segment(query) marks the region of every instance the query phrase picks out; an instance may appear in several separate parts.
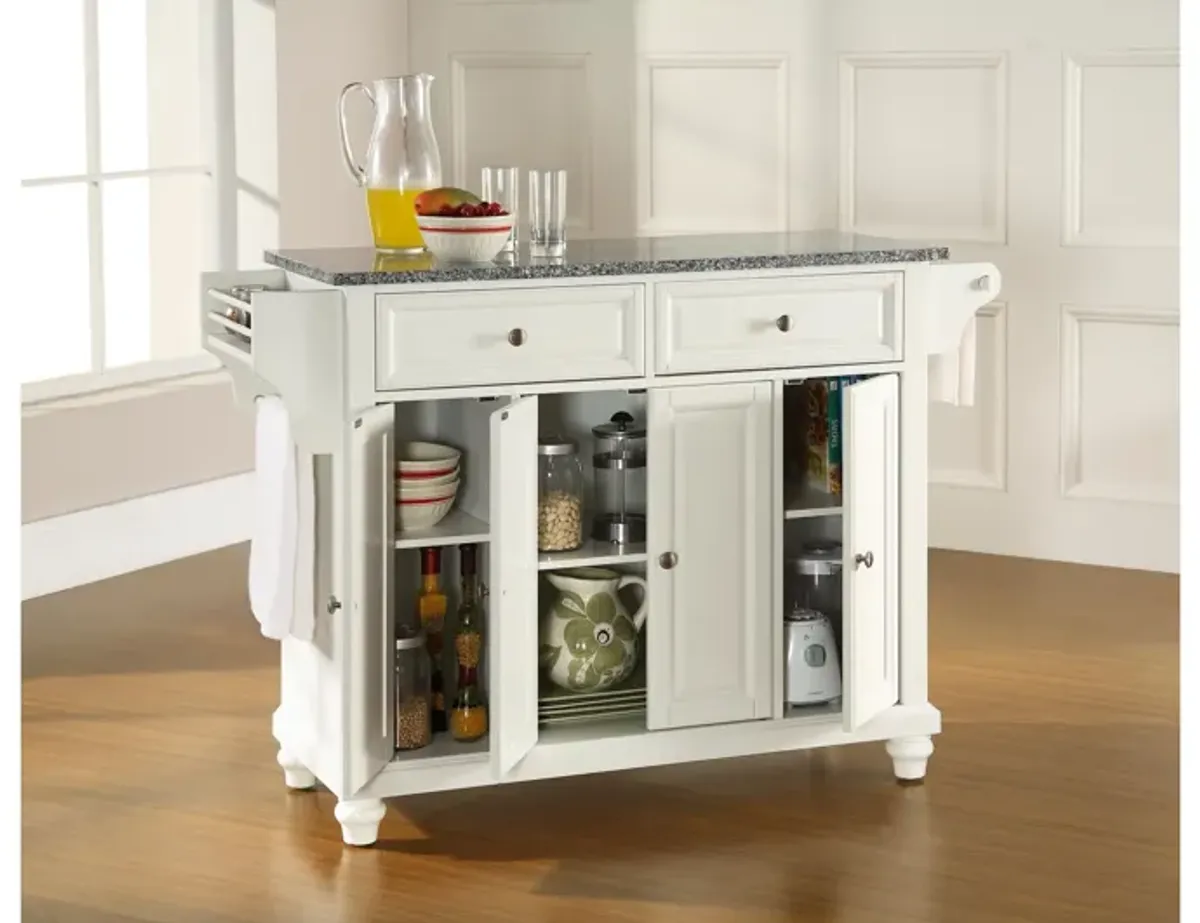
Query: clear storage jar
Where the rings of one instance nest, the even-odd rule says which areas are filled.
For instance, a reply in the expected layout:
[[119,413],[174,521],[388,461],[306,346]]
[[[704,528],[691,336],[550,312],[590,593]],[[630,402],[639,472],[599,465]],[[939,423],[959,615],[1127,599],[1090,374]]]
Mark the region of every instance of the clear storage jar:
[[538,550],[542,552],[566,551],[581,547],[583,536],[582,521],[583,470],[578,454],[578,444],[568,437],[557,435],[539,437],[538,454]]
[[432,739],[431,716],[431,663],[426,647],[426,638],[423,631],[406,633],[395,640],[395,746],[397,750],[414,750],[428,745]]

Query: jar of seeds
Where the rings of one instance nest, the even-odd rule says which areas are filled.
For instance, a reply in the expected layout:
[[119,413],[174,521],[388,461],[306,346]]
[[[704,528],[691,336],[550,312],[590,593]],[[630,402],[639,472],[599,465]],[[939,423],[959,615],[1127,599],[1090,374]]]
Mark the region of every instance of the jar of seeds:
[[582,543],[582,512],[583,472],[576,441],[564,436],[551,435],[539,437],[538,454],[539,497],[538,508],[538,550],[543,552],[576,550]]
[[416,750],[431,743],[431,666],[424,631],[407,631],[395,640],[395,746],[397,750]]

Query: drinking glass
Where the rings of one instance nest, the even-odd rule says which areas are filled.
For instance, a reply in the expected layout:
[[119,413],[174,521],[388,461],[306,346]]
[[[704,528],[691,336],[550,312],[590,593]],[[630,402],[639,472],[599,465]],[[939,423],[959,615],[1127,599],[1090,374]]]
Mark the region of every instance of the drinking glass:
[[530,205],[530,256],[561,256],[565,251],[566,239],[567,183],[567,170],[530,170],[528,178]]
[[485,166],[481,172],[481,193],[484,200],[498,203],[513,216],[514,220],[512,231],[507,242],[501,252],[515,250],[518,240],[519,214],[519,197],[518,192],[519,172],[517,167]]

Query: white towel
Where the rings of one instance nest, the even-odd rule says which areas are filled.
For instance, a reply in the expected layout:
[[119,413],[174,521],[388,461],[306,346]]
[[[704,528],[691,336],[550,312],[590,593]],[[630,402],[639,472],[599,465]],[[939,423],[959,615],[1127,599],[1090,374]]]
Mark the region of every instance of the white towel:
[[929,362],[929,390],[930,400],[957,406],[973,406],[975,401],[976,371],[976,350],[977,328],[976,317],[972,316],[966,325],[958,349],[948,352],[931,356]]
[[249,567],[249,592],[251,608],[265,637],[281,640],[289,635],[311,640],[313,625],[314,486],[311,455],[300,455],[292,438],[287,411],[281,399],[274,396],[262,396],[256,402],[254,520]]

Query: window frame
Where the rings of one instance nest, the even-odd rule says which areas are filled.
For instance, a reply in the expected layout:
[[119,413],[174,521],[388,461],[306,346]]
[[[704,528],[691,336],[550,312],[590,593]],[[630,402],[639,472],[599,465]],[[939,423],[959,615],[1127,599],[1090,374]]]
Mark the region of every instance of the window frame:
[[200,175],[210,177],[207,254],[209,265],[220,271],[236,270],[238,249],[238,191],[258,192],[237,177],[233,0],[194,0],[200,27],[201,57],[200,82],[204,119],[211,128],[206,139],[205,162],[133,170],[103,171],[101,161],[101,110],[100,91],[99,0],[80,0],[83,10],[85,105],[85,174],[39,176],[21,180],[22,189],[59,185],[87,185],[87,204],[91,369],[86,372],[21,384],[23,407],[135,385],[169,381],[217,370],[221,364],[198,343],[196,354],[105,368],[106,316],[104,281],[103,182],[157,176]]

